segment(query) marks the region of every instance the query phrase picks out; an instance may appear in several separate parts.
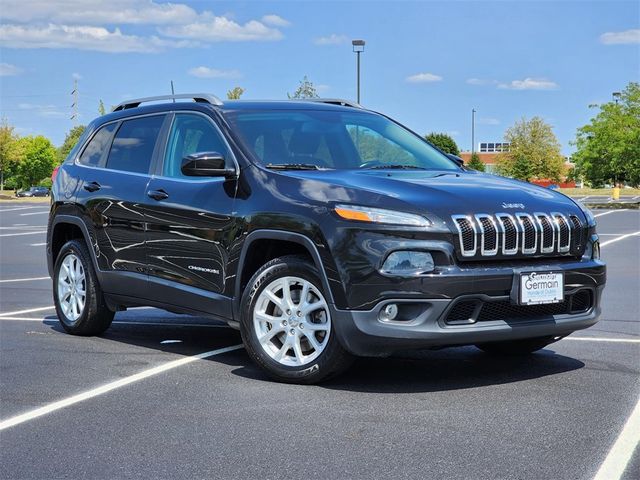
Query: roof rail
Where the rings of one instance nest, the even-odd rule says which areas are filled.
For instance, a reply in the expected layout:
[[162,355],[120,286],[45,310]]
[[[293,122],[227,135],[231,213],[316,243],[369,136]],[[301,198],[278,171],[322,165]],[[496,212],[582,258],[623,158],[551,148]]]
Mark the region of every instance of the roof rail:
[[359,108],[361,109],[365,107],[356,102],[348,100],[336,98],[308,98],[306,99],[302,99],[300,100],[322,103],[351,107],[355,108]]
[[113,112],[138,107],[141,103],[145,103],[155,101],[172,100],[174,101],[178,99],[190,99],[200,103],[206,103],[218,106],[222,106],[223,102],[216,96],[209,94],[175,94],[173,95],[166,95],[133,99],[122,102],[112,109]]

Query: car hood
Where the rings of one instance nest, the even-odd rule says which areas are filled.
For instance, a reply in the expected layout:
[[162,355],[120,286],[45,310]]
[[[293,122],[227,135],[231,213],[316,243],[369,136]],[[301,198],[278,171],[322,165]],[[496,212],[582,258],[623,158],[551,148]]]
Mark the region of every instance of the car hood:
[[453,214],[512,212],[549,212],[556,211],[581,215],[580,210],[571,199],[560,193],[527,183],[492,175],[466,171],[455,172],[449,171],[337,170],[322,171],[287,171],[286,174],[303,180],[301,193],[311,199],[329,202],[355,203],[384,208],[392,208],[419,213],[432,213],[444,219]]

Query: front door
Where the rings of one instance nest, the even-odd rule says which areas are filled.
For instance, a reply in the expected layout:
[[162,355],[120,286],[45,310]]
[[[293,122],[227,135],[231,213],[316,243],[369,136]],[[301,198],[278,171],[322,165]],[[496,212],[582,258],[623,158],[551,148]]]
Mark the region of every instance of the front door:
[[145,200],[148,270],[150,281],[166,285],[179,292],[177,296],[171,294],[171,302],[196,310],[208,311],[205,305],[194,304],[198,295],[206,293],[205,298],[217,298],[224,288],[233,223],[232,214],[237,181],[224,178],[185,177],[181,172],[182,159],[188,155],[200,152],[217,152],[223,155],[229,164],[235,163],[232,152],[213,119],[203,114],[183,112],[174,114],[167,140],[162,163],[158,168],[159,175],[153,177],[148,186]]

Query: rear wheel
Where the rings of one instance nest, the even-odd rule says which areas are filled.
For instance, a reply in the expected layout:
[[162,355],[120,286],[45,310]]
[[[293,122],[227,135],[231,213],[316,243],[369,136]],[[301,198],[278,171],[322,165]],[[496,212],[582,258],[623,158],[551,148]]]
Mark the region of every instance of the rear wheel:
[[251,279],[243,297],[241,330],[245,346],[252,359],[273,378],[281,382],[310,384],[324,380],[343,371],[351,364],[352,358],[340,345],[333,330],[331,314],[317,270],[304,257],[287,256],[272,260],[262,267]]
[[61,325],[68,333],[76,335],[96,335],[104,332],[111,324],[114,314],[106,305],[102,291],[98,283],[88,249],[82,241],[76,240],[71,240],[62,247],[56,261],[54,270],[53,294],[56,311]]
[[557,340],[555,337],[536,337],[536,338],[508,341],[494,342],[479,344],[476,345],[476,347],[488,353],[498,355],[525,355],[530,354],[542,349]]

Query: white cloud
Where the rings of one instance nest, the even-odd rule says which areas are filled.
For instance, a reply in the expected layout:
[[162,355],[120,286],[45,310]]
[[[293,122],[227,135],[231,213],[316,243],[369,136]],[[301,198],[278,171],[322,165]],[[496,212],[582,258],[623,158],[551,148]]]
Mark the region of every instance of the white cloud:
[[9,76],[13,76],[20,75],[23,71],[23,69],[14,65],[7,63],[0,63],[0,77]]
[[264,24],[275,27],[286,27],[291,25],[291,23],[285,19],[277,15],[273,14],[262,16],[261,20]]
[[171,37],[189,39],[206,42],[235,41],[268,41],[279,40],[283,38],[283,34],[278,29],[269,27],[260,21],[252,20],[242,25],[225,17],[208,14],[203,14],[199,20],[193,23],[182,25],[167,26],[159,29],[162,34]]
[[199,66],[197,67],[191,68],[188,72],[189,75],[200,78],[215,78],[234,79],[241,78],[242,74],[236,70],[222,70],[211,68],[204,66]]
[[478,121],[479,124],[488,125],[499,125],[500,121],[495,118],[486,117],[482,118],[479,118]]
[[[230,14],[216,16],[210,11],[198,11],[183,3],[160,3],[154,0],[61,0],[2,0],[3,37],[7,37],[1,45],[13,48],[71,48],[115,52],[151,52],[179,46],[201,46],[207,42],[232,41],[269,41],[283,38],[282,32],[277,28],[289,25],[288,21],[275,14],[266,15],[260,20],[252,19],[243,24],[234,20]],[[123,25],[154,25],[161,36],[191,40],[188,44],[148,35],[140,36],[123,33],[116,26]],[[97,38],[109,37],[108,41],[96,43]],[[85,41],[76,41],[73,37],[83,37]],[[28,37],[26,42],[17,37]]]
[[177,3],[157,3],[152,0],[111,0],[107,2],[99,0],[3,0],[3,19],[21,22],[43,21],[64,24],[106,25],[125,24],[181,24],[195,21],[199,14],[188,5]]
[[17,105],[19,109],[22,110],[34,111],[37,115],[44,117],[53,118],[62,118],[72,114],[69,112],[60,111],[56,105],[48,104],[39,104],[25,103],[21,103]]
[[523,80],[514,80],[508,83],[500,83],[497,87],[501,89],[522,90],[553,90],[558,88],[558,85],[554,82],[545,78],[534,78],[528,77]]
[[333,33],[327,36],[318,37],[314,39],[314,44],[324,46],[329,45],[340,45],[345,44],[349,42],[349,38],[346,35]]
[[316,91],[320,93],[328,91],[331,88],[330,85],[324,84],[317,84],[316,86],[315,84]]
[[629,29],[629,30],[617,32],[609,32],[605,33],[600,36],[600,42],[606,45],[623,44],[640,44],[640,29]]
[[486,85],[490,85],[498,83],[496,80],[486,79],[474,78],[470,78],[466,80],[466,84],[482,86]]
[[72,73],[72,79],[77,80],[81,80],[83,78],[82,75],[76,72]]
[[0,25],[0,46],[11,48],[70,48],[82,50],[89,50],[114,53],[125,52],[157,52],[169,47],[175,47],[192,46],[192,43],[171,41],[159,38],[155,36],[145,37],[123,34],[118,27],[111,31],[102,27],[57,25],[50,24],[45,27],[40,27],[33,25],[24,26],[20,25]]
[[410,83],[429,83],[442,81],[443,78],[441,76],[430,73],[419,73],[406,77],[406,81]]

